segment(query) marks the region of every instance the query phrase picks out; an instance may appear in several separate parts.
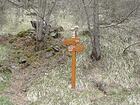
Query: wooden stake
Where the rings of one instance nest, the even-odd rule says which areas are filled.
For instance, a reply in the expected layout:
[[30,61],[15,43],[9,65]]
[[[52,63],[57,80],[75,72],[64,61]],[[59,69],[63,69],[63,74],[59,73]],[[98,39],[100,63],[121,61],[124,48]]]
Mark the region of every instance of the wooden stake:
[[72,72],[71,77],[71,85],[74,90],[76,86],[76,51],[73,50],[72,53],[72,70],[71,74]]
[[71,83],[72,89],[75,89],[76,87],[76,53],[78,52],[80,52],[78,53],[83,52],[84,48],[84,45],[80,43],[80,39],[81,38],[77,37],[77,33],[78,27],[75,27],[73,30],[74,32],[72,36],[72,38],[66,39],[63,40],[64,45],[70,46],[68,48],[68,52],[69,50],[72,54],[72,58],[71,73]]

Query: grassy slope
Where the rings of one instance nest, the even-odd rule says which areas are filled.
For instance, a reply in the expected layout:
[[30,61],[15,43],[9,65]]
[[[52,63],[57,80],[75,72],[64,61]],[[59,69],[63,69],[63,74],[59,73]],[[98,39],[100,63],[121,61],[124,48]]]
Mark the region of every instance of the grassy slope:
[[[46,69],[46,73],[42,76],[34,80],[28,89],[27,93],[28,99],[31,103],[31,105],[90,105],[94,104],[101,105],[139,105],[140,101],[139,97],[140,91],[140,87],[139,83],[140,79],[139,72],[140,64],[139,66],[140,59],[139,46],[136,46],[129,49],[126,55],[122,53],[124,48],[133,43],[139,41],[138,35],[139,33],[139,20],[132,20],[131,22],[120,26],[121,29],[112,28],[106,29],[102,29],[101,32],[102,38],[101,36],[102,57],[101,61],[97,62],[90,62],[89,56],[91,48],[89,47],[90,41],[87,37],[81,37],[82,41],[84,42],[87,47],[84,53],[78,54],[77,59],[77,90],[71,90],[70,85],[70,70],[71,60],[69,59],[66,63],[61,65],[51,61],[50,67],[46,66],[40,69]],[[0,60],[2,64],[7,55],[7,52],[9,52],[6,47],[2,46],[0,48]],[[94,83],[95,81],[102,82],[106,84],[105,90],[107,91],[107,95],[106,95],[96,87]],[[0,102],[5,102],[9,103],[6,98],[1,97],[0,100],[3,100]],[[3,84],[0,88],[4,89],[5,87]],[[53,65],[58,65],[52,68]]]
[[[89,105],[93,104],[102,105],[129,105],[127,104],[134,105],[138,105],[140,102],[139,97],[140,91],[139,93],[140,86],[138,83],[140,79],[139,75],[135,76],[135,72],[138,72],[138,69],[136,69],[136,65],[139,66],[140,58],[139,52],[136,51],[140,48],[138,46],[134,46],[136,47],[130,49],[127,54],[122,54],[124,48],[133,43],[140,40],[137,37],[139,24],[138,23],[138,19],[137,21],[133,20],[133,21],[127,24],[123,24],[127,27],[121,26],[119,27],[124,28],[126,29],[103,29],[101,32],[102,36],[101,41],[102,53],[102,57],[101,61],[92,63],[88,58],[90,47],[87,47],[87,48],[84,54],[78,55],[77,60],[78,61],[77,66],[77,89],[75,90],[71,90],[69,84],[70,86],[70,58],[66,65],[60,65],[55,68],[52,69],[46,68],[46,72],[48,70],[52,72],[48,72],[42,77],[41,77],[34,81],[27,94],[29,99],[32,103],[31,105],[67,105]],[[106,84],[106,87],[107,95],[104,95],[102,91],[101,91],[96,87],[95,86],[93,81],[95,81],[102,82]],[[83,40],[86,45],[90,44],[88,39],[84,37]],[[133,23],[137,23],[138,24],[133,24],[133,28],[129,25]]]

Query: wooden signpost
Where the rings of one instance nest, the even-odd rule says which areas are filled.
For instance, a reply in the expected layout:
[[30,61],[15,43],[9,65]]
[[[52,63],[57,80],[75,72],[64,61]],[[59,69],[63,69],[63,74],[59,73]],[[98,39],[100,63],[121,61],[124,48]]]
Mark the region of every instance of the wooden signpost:
[[74,31],[74,35],[73,33],[72,38],[66,39],[64,41],[64,45],[67,45],[68,47],[68,52],[69,50],[72,54],[72,58],[71,73],[71,85],[74,90],[76,86],[76,53],[79,52],[77,53],[83,52],[84,49],[84,45],[80,43],[80,39],[77,35],[77,33],[78,27],[76,27],[72,29]]

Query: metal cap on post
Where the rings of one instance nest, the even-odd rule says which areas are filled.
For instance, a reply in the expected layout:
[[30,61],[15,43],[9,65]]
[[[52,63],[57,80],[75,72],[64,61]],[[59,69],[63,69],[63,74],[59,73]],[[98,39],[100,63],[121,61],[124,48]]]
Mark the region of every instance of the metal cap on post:
[[79,26],[73,26],[75,27],[71,28],[71,31],[73,31],[72,38],[73,38],[77,37],[78,33]]

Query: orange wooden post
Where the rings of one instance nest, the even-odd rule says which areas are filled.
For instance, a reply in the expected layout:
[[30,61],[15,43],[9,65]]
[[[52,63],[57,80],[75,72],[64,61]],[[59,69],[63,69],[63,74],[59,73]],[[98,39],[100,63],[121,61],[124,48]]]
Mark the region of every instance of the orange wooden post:
[[72,54],[72,59],[71,74],[71,85],[74,90],[76,86],[76,52],[82,52],[84,49],[84,45],[80,43],[80,38],[75,35],[73,35],[72,38],[66,39],[64,41],[64,45],[70,46],[69,47],[69,49],[68,49]]
[[75,88],[76,86],[76,53],[73,49],[72,54],[72,67],[71,74],[72,72],[71,77],[71,82],[72,88]]

